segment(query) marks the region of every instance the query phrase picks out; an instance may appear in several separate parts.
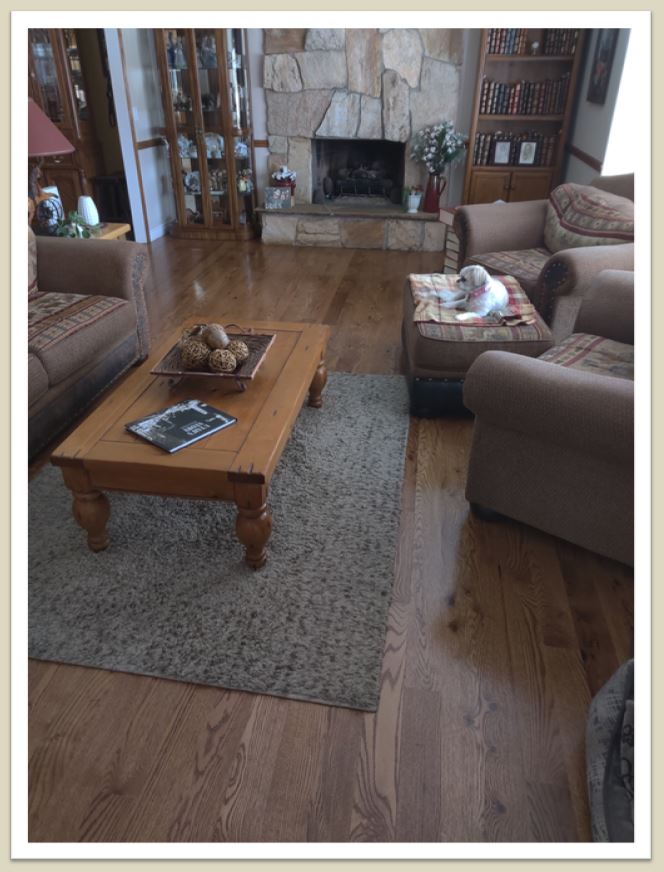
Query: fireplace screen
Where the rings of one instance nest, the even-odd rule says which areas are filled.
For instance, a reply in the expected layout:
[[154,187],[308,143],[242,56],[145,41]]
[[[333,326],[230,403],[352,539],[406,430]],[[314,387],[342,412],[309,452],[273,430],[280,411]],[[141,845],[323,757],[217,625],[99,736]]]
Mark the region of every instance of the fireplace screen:
[[313,201],[319,203],[340,198],[360,198],[382,203],[401,203],[404,175],[405,144],[383,140],[313,139]]

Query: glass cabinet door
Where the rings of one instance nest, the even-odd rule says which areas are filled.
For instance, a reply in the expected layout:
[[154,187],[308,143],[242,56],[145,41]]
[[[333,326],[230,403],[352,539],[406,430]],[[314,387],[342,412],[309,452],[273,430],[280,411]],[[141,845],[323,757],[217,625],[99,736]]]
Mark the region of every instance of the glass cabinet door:
[[54,123],[59,124],[66,122],[65,102],[59,84],[54,49],[48,30],[30,28],[28,32],[36,85],[41,97],[41,104],[44,111]]
[[205,224],[201,166],[202,161],[199,153],[200,141],[198,136],[194,103],[196,94],[195,85],[195,73],[196,59],[192,59],[186,30],[165,30],[164,35],[170,93],[176,130],[177,150],[180,172],[180,179],[173,182],[181,185],[184,197],[185,214],[184,219],[187,224]]
[[226,41],[227,68],[230,108],[234,137],[233,145],[235,162],[235,181],[238,199],[239,221],[241,225],[249,223],[252,217],[254,198],[254,188],[255,180],[251,144],[248,76],[247,72],[248,58],[246,50],[244,30],[239,29],[226,29]]
[[194,33],[199,94],[202,122],[202,137],[207,167],[207,181],[212,225],[232,225],[232,214],[229,195],[229,182],[226,139],[224,135],[222,88],[222,80],[219,59],[223,57],[216,30],[211,29],[196,29]]
[[63,34],[65,49],[65,55],[70,74],[75,103],[74,109],[79,120],[84,121],[89,119],[89,111],[83,76],[80,61],[78,47],[76,40],[75,31],[70,29],[63,29]]

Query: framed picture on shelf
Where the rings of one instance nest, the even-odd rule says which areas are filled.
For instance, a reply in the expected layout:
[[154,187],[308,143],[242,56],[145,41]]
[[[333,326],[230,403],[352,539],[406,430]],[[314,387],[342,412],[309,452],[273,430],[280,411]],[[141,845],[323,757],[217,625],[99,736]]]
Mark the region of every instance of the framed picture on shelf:
[[606,98],[615,52],[618,34],[618,29],[598,29],[587,95],[587,101],[599,105],[604,105]]
[[291,208],[291,187],[265,187],[265,209],[287,209]]
[[521,142],[519,152],[518,161],[519,165],[534,165],[536,156],[537,142],[528,140]]
[[507,165],[510,163],[511,145],[511,141],[497,141],[494,145],[493,164],[500,165]]

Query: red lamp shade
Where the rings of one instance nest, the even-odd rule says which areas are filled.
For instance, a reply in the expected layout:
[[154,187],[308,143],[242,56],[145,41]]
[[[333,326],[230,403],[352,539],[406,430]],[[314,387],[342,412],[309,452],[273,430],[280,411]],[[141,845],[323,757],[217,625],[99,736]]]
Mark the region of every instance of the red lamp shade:
[[56,126],[38,106],[33,99],[28,98],[28,157],[39,157],[64,154],[74,152],[75,148],[64,136]]

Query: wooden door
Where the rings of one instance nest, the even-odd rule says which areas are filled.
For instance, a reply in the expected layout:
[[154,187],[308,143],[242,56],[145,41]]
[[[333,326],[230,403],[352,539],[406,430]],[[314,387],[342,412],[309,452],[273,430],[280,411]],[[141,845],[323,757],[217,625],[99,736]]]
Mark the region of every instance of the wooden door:
[[507,200],[510,183],[511,172],[474,170],[471,178],[469,203],[473,204],[480,203],[489,203],[501,199]]
[[552,169],[537,171],[533,170],[523,171],[515,170],[512,174],[509,196],[509,201],[523,201],[547,198],[551,187],[552,177]]

